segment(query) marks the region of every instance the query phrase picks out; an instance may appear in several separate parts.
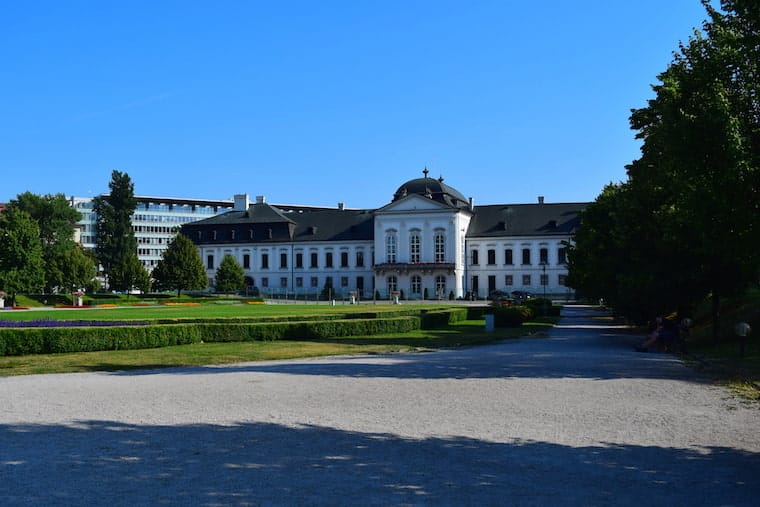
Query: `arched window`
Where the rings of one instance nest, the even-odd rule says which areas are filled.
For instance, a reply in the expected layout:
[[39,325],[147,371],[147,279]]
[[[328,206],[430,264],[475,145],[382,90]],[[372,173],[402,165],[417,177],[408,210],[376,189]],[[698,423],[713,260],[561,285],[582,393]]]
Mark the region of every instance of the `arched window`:
[[421,294],[421,283],[422,281],[420,276],[418,275],[413,275],[411,278],[411,293],[414,294]]
[[419,231],[412,231],[410,237],[410,243],[409,258],[411,263],[420,263],[420,247],[421,243]]
[[446,287],[446,277],[442,275],[438,275],[435,280],[436,286],[436,295],[441,298],[445,297]]
[[391,263],[397,262],[397,242],[396,231],[391,230],[387,232],[386,239],[386,262]]
[[435,262],[445,262],[445,236],[443,232],[436,232],[434,239],[434,256]]

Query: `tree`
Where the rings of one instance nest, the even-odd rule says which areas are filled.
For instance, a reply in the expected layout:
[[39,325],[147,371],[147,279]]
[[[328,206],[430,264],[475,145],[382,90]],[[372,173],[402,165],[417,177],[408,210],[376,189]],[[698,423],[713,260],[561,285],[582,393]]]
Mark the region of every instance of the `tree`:
[[236,292],[245,289],[244,270],[242,267],[232,255],[226,254],[223,258],[216,272],[215,283],[215,288],[217,292]]
[[14,305],[17,293],[40,291],[44,285],[44,264],[37,223],[25,212],[16,208],[9,208],[0,214],[0,289],[8,294],[12,305]]
[[65,253],[62,274],[62,287],[68,290],[88,289],[92,288],[92,282],[97,273],[94,259],[91,253],[79,245],[76,245]]
[[128,174],[114,170],[109,185],[110,195],[96,197],[93,201],[93,209],[97,216],[96,227],[96,255],[110,282],[114,269],[123,273],[128,264],[126,260],[131,254],[136,254],[137,244],[131,222],[131,217],[137,206],[137,201],[134,196],[134,186]]
[[[630,124],[643,142],[641,159],[629,166],[629,179],[637,185],[659,195],[661,204],[656,211],[667,242],[677,251],[677,245],[687,245],[693,302],[709,294],[713,302],[713,336],[717,338],[721,297],[741,292],[760,270],[760,236],[757,232],[760,227],[760,81],[757,3],[737,0],[720,2],[726,13],[720,13],[703,1],[710,17],[703,27],[705,35],[697,33],[680,47],[669,67],[659,77],[661,84],[654,87],[656,95],[645,108],[633,111]],[[670,265],[675,271],[669,286],[676,287],[687,277],[671,254]]]
[[156,287],[160,290],[176,290],[178,298],[183,290],[198,290],[205,289],[207,285],[207,279],[206,272],[199,254],[191,240],[182,234],[178,234],[170,244],[154,269],[152,274]]
[[717,337],[720,297],[743,290],[760,272],[760,119],[760,45],[757,40],[760,26],[760,4],[747,0],[723,0],[721,13],[702,0],[710,19],[687,43],[681,44],[670,65],[658,78],[660,83],[653,87],[655,95],[644,108],[632,110],[631,127],[642,142],[641,157],[627,167],[628,181],[616,188],[609,188],[582,214],[582,225],[570,254],[569,284],[592,295],[608,298],[621,313],[636,320],[644,316],[676,310],[682,311],[710,296],[713,302],[714,333]]
[[111,280],[111,287],[114,289],[129,292],[135,289],[145,292],[149,291],[151,286],[150,275],[137,257],[136,253],[132,252],[112,267]]
[[76,246],[74,239],[74,229],[76,222],[81,219],[81,214],[69,205],[68,199],[62,194],[40,196],[29,192],[19,194],[7,207],[24,211],[37,222],[44,260],[45,278],[45,291],[52,292],[60,288],[65,288],[64,274],[67,269],[66,260],[70,253]]

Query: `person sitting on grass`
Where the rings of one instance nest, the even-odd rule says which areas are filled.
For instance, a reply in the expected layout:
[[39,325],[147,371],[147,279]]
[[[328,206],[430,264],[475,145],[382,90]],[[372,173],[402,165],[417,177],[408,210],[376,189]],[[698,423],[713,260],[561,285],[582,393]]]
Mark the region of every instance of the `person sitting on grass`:
[[669,319],[661,317],[657,317],[655,321],[655,329],[647,337],[647,338],[636,350],[640,352],[648,352],[653,345],[658,344],[665,349],[669,349],[678,338],[678,328],[676,324]]

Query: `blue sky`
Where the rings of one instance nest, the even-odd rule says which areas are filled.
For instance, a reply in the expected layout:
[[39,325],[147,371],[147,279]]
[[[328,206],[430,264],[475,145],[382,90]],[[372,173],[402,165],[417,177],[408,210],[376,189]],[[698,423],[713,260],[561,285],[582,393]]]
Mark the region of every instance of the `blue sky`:
[[539,194],[549,202],[593,201],[606,183],[625,179],[624,166],[639,156],[639,145],[628,125],[629,112],[652,97],[651,85],[666,67],[679,41],[686,40],[706,16],[698,0],[478,1],[215,1],[47,2],[4,2],[0,31],[0,203],[25,191],[85,196],[106,192],[112,169],[128,172],[139,195],[224,199],[238,193],[267,196],[268,202],[376,208],[387,203],[400,183],[421,176],[424,166],[478,204],[534,202]]

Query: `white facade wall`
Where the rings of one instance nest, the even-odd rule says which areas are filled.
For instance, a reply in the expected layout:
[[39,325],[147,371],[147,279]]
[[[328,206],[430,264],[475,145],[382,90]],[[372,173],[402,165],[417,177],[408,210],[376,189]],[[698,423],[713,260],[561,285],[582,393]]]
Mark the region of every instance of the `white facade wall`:
[[[374,225],[376,260],[378,264],[396,263],[406,265],[403,269],[388,271],[376,274],[375,284],[384,296],[389,291],[389,277],[395,277],[398,290],[403,290],[406,297],[421,297],[426,292],[431,299],[439,296],[445,299],[452,292],[456,298],[464,295],[464,239],[472,215],[468,211],[455,210],[420,196],[413,195],[394,203],[376,212]],[[444,260],[436,259],[435,236],[442,233],[445,239]],[[387,243],[389,235],[396,236],[396,257],[395,262],[388,258]],[[411,239],[413,235],[418,236],[420,240],[418,262],[411,258]],[[441,294],[437,294],[437,279],[441,276],[445,277],[445,289]],[[442,263],[454,265],[452,270],[436,269],[433,265]],[[420,291],[415,293],[413,277],[421,277]],[[414,263],[430,264],[418,270],[414,269]]]
[[[503,290],[509,292],[520,290],[530,292],[537,296],[561,297],[567,295],[569,290],[563,283],[567,274],[566,253],[563,260],[560,250],[565,250],[563,243],[569,241],[569,237],[548,236],[544,237],[514,237],[497,238],[467,238],[467,249],[468,290],[474,290],[474,277],[477,277],[476,297],[486,298],[491,290]],[[489,263],[488,250],[494,250],[495,258],[493,263]],[[526,248],[529,253],[529,262],[523,263],[523,252]],[[506,250],[512,250],[512,263],[507,263]],[[541,249],[546,249],[546,264],[541,262]],[[494,287],[489,287],[489,276],[495,277]],[[546,285],[542,284],[542,275],[546,275]],[[508,284],[510,275],[512,284]],[[477,256],[477,264],[473,261]]]
[[[321,293],[326,284],[328,277],[332,277],[333,295],[338,298],[348,296],[349,292],[356,291],[364,299],[371,299],[373,295],[373,241],[356,241],[343,243],[328,242],[215,245],[198,245],[199,251],[205,267],[209,281],[209,287],[213,287],[217,269],[225,254],[231,254],[244,269],[245,274],[256,288],[266,295],[280,295],[311,296]],[[312,254],[316,254],[316,268],[312,263]],[[332,258],[332,265],[328,267],[328,253]],[[342,265],[344,252],[346,256],[347,265]],[[299,253],[301,257],[301,266],[297,265]]]

